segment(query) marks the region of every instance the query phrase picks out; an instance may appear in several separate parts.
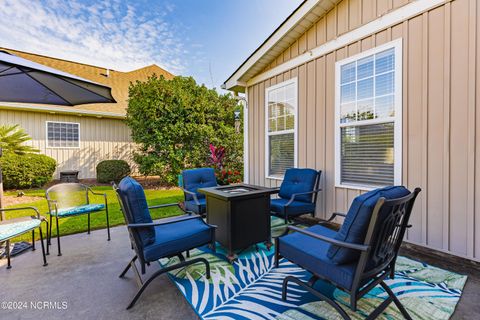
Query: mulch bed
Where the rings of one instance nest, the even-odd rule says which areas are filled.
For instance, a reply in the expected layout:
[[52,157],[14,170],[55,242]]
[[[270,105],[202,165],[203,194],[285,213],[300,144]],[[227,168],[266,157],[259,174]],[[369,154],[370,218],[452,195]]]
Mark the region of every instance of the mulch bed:
[[24,196],[20,197],[14,196],[4,196],[2,202],[4,206],[5,207],[27,203],[46,199],[44,197],[32,196]]
[[[141,176],[132,177],[135,179],[146,189],[153,190],[167,190],[178,189],[178,187],[172,186],[162,185],[158,176],[147,176],[149,177]],[[99,183],[94,179],[80,179],[80,183],[82,183],[91,187],[94,186],[111,186],[111,183]],[[54,185],[61,183],[61,180],[54,180],[48,184],[44,188],[46,189]]]

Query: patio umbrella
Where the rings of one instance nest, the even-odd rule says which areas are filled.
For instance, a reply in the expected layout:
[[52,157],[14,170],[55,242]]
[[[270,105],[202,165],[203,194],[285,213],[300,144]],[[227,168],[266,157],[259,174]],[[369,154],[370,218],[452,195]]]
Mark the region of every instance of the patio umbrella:
[[[71,106],[90,103],[112,103],[116,102],[111,93],[111,88],[76,76],[53,68],[48,67],[0,50],[0,102],[13,102],[26,103],[49,104],[67,106]],[[0,168],[0,208],[2,208],[3,189],[1,167]],[[4,212],[1,217],[4,221]]]

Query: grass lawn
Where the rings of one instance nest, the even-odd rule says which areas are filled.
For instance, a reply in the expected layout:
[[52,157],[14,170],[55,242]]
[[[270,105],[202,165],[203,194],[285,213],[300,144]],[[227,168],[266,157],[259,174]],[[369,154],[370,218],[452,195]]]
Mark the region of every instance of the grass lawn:
[[[91,187],[94,192],[102,193],[106,193],[108,202],[110,227],[118,225],[124,224],[124,219],[114,191],[110,186]],[[176,203],[183,200],[183,194],[180,189],[160,190],[147,190],[145,192],[149,206],[170,203]],[[68,234],[87,232],[87,215],[67,217],[59,219],[60,231],[62,237]],[[152,219],[157,219],[181,214],[183,213],[177,206],[151,210]],[[106,224],[105,211],[91,213],[91,230],[106,228]],[[47,201],[43,200],[35,201],[12,206],[9,207],[19,207],[32,206],[37,208],[42,216],[49,220]],[[6,212],[6,219],[17,217],[34,215],[34,212],[30,210],[25,211]],[[40,189],[34,190],[23,190],[26,196],[31,196],[44,197],[44,190]],[[31,241],[31,233],[27,233],[12,240],[12,242],[23,241]],[[104,203],[103,197],[89,194],[91,203]],[[55,219],[53,219],[52,234],[53,238],[56,234],[56,228]],[[5,192],[5,195],[10,195],[14,196],[18,193],[16,192]],[[45,224],[42,222],[42,228],[45,232]],[[39,236],[37,231],[35,235],[38,240]]]

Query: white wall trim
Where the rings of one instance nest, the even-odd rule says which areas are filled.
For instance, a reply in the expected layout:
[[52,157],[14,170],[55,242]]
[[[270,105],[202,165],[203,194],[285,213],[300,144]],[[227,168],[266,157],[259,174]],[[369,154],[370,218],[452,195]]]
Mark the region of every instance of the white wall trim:
[[84,109],[79,109],[71,107],[67,108],[63,107],[37,105],[39,106],[31,105],[27,105],[16,103],[11,103],[1,102],[0,109],[19,111],[38,112],[56,114],[65,114],[79,116],[85,116],[101,118],[125,119],[126,115],[117,113],[96,111],[92,111]]
[[248,88],[245,89],[245,94],[244,113],[243,115],[244,119],[243,123],[244,129],[244,133],[243,131],[244,137],[244,151],[243,149],[244,159],[243,163],[244,165],[244,182],[248,184],[249,182],[249,109],[248,92]]
[[[293,131],[294,135],[294,167],[298,167],[298,78],[294,76],[294,78],[284,81],[272,86],[265,88],[265,105],[263,109],[265,121],[265,129],[264,133],[265,143],[265,148],[264,152],[265,156],[265,178],[269,179],[282,180],[283,178],[271,176],[269,174],[269,136],[274,134],[269,134],[268,129],[268,96],[270,91],[292,84],[295,86],[295,95],[294,102],[295,100],[294,113],[294,127]],[[291,133],[286,130],[279,134]]]
[[416,16],[424,12],[432,9],[449,1],[450,0],[417,0],[401,7],[391,12],[384,15],[379,18],[334,39],[322,45],[292,59],[282,64],[252,78],[247,81],[247,86],[251,86],[257,83],[268,79],[284,72],[334,51],[347,45],[360,40],[366,37]]
[[341,151],[340,130],[343,125],[340,122],[340,70],[341,66],[345,65],[371,55],[393,48],[395,51],[395,63],[394,70],[395,74],[394,83],[394,107],[395,113],[394,117],[380,119],[366,120],[348,124],[347,126],[355,126],[371,124],[375,124],[389,122],[394,122],[394,184],[398,185],[402,185],[402,128],[403,108],[402,104],[403,90],[402,86],[403,72],[403,61],[402,40],[401,38],[376,47],[339,61],[335,63],[335,148],[335,187],[342,188],[369,189],[372,186],[366,185],[360,185],[342,184],[341,179]]
[[239,69],[230,76],[225,83],[225,88],[228,90],[236,86],[244,86],[245,82],[238,81],[256,62],[270,50],[291,30],[312,10],[317,6],[317,4],[326,0],[307,0],[278,30],[264,43],[258,48],[256,52],[241,65]]

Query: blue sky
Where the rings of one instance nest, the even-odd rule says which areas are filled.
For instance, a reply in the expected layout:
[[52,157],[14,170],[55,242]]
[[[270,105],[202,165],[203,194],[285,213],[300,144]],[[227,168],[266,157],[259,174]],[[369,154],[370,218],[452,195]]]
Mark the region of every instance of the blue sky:
[[175,74],[191,75],[199,82],[211,87],[219,88],[221,84],[275,29],[301,2],[300,0],[149,0],[128,1],[124,0],[87,1],[83,0],[64,1],[60,0],[3,0],[0,12],[0,46],[57,57],[110,68],[122,71],[126,71],[155,63]]

